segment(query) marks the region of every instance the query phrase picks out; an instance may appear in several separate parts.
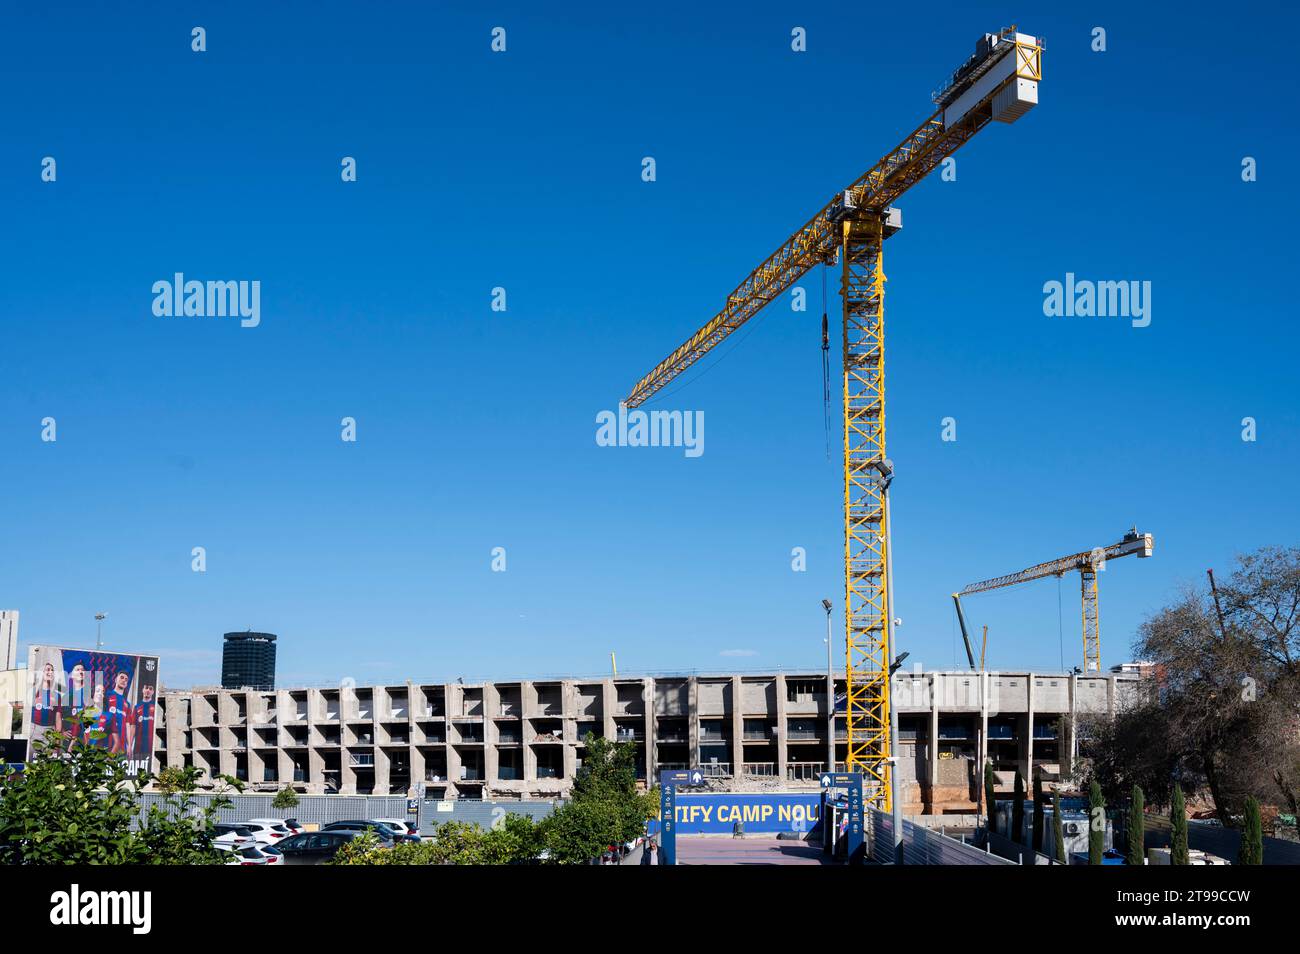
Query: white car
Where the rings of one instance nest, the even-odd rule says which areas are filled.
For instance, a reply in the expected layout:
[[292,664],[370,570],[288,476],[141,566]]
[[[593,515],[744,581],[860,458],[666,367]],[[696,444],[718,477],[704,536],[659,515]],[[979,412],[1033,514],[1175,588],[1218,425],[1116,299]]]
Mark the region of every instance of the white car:
[[240,823],[240,827],[249,829],[258,845],[273,845],[283,839],[291,836],[292,831],[288,828],[278,819],[253,819],[246,822]]
[[422,839],[418,829],[415,825],[405,820],[396,818],[376,818],[370,820],[387,826],[400,834],[405,835],[415,841],[421,841]]
[[279,865],[284,864],[284,857],[278,853],[275,849],[265,845],[252,844],[240,847],[229,847],[214,843],[214,846],[232,855],[226,865],[247,866]]
[[214,826],[212,842],[214,846],[224,850],[243,847],[255,844],[256,840],[251,830],[240,824],[219,823]]

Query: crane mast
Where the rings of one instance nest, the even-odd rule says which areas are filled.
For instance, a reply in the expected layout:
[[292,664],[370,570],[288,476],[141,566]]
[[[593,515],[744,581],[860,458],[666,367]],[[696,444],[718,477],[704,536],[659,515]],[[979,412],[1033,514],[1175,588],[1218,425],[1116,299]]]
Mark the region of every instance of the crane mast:
[[1043,42],[1012,27],[995,34],[984,34],[975,52],[932,97],[938,109],[865,173],[831,199],[745,278],[728,296],[718,312],[635,384],[623,403],[631,409],[646,402],[817,265],[839,263],[842,302],[844,526],[847,716],[847,770],[863,774],[865,802],[886,810],[891,809],[890,686],[892,641],[887,490],[893,472],[886,460],[883,242],[901,227],[901,215],[890,205],[991,121],[1013,122],[1037,103]]

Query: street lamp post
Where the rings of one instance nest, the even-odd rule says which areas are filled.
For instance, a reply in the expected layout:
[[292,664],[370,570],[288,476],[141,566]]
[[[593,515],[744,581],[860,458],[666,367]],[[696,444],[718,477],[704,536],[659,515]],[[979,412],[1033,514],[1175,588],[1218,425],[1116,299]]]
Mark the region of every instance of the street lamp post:
[[832,601],[823,598],[822,605],[826,613],[826,635],[825,640],[827,648],[827,730],[828,734],[827,745],[827,772],[834,773],[836,769],[835,748],[836,744],[835,733],[836,726],[835,709],[835,694],[832,646]]
[[97,623],[97,642],[96,646],[97,650],[101,650],[103,645],[102,640],[102,621],[106,618],[106,614],[101,612],[102,613],[96,613],[94,617]]

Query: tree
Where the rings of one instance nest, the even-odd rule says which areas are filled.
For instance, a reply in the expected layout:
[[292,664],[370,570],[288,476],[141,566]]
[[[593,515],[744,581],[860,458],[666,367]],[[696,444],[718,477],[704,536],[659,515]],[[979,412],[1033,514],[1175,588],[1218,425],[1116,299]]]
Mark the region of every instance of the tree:
[[272,801],[272,808],[279,810],[287,810],[296,807],[299,803],[299,797],[296,791],[290,786],[287,785],[278,791]]
[[1013,796],[1010,837],[1017,843],[1022,843],[1023,835],[1024,809],[1024,801],[1025,793],[1024,780],[1018,768],[1014,780]]
[[1140,786],[1134,785],[1132,789],[1128,825],[1128,848],[1126,864],[1140,866],[1145,863],[1145,834],[1144,795]]
[[996,810],[995,793],[996,777],[991,761],[986,761],[984,773],[984,788],[986,807],[987,827],[990,832],[996,833]]
[[1183,792],[1180,784],[1174,783],[1170,810],[1171,830],[1171,854],[1170,861],[1171,865],[1189,865],[1187,816]]
[[1060,797],[1059,792],[1053,792],[1053,819],[1054,841],[1056,860],[1061,864],[1069,864],[1064,839]]
[[159,793],[168,794],[179,792],[184,783],[184,773],[182,768],[174,766],[165,766],[155,775],[154,786]]
[[1247,798],[1245,805],[1244,820],[1237,865],[1261,865],[1263,857],[1263,839],[1260,807],[1257,800],[1252,796]]
[[612,742],[589,733],[584,740],[586,752],[582,766],[576,775],[570,799],[545,821],[543,837],[546,849],[552,861],[559,863],[586,863],[598,856],[609,846],[627,842],[643,834],[646,821],[658,811],[658,798],[654,790],[643,793],[638,791],[636,781],[636,749],[633,743]]
[[1100,784],[1094,779],[1090,784],[1089,799],[1089,836],[1088,840],[1089,860],[1089,865],[1099,865],[1103,864],[1104,844],[1104,837],[1106,825],[1105,805]]
[[332,863],[338,865],[504,865],[536,862],[542,849],[539,826],[529,817],[512,814],[486,831],[477,824],[451,821],[435,825],[430,836],[419,842],[399,842],[391,848],[383,848],[377,838],[368,833],[349,842],[341,848]]
[[142,813],[140,792],[153,776],[129,777],[127,760],[95,744],[105,733],[93,728],[93,717],[86,717],[84,725],[87,742],[48,737],[34,743],[34,756],[22,771],[6,775],[0,785],[0,864],[216,864],[228,859],[211,845],[218,813],[231,802],[222,795],[200,810],[195,796],[200,773],[192,767],[171,773],[162,803]]
[[1207,587],[1187,590],[1178,602],[1159,611],[1141,626],[1134,656],[1153,662],[1158,675],[1147,698],[1098,730],[1093,772],[1110,796],[1117,797],[1135,783],[1156,801],[1165,801],[1173,777],[1208,791],[1222,825],[1235,828],[1247,798],[1281,801],[1294,814],[1300,806],[1300,738],[1294,730],[1295,711],[1300,710],[1300,548],[1268,547],[1238,558],[1235,570],[1218,588],[1218,604]]
[[487,831],[476,825],[450,821],[436,826],[430,837],[419,843],[401,843],[384,850],[375,839],[357,838],[338,852],[334,863],[342,865],[408,865],[433,864],[482,865],[514,864],[537,861],[545,854],[550,863],[585,864],[597,857],[609,846],[627,842],[643,834],[646,820],[657,811],[658,797],[654,790],[642,793],[637,789],[635,745],[610,741],[588,734],[584,742],[587,756],[576,776],[569,800],[540,824],[525,816],[510,815]]
[[1035,853],[1042,852],[1044,836],[1044,818],[1043,789],[1041,776],[1036,774],[1033,784],[1032,848]]
[[[181,768],[174,792],[165,793],[162,804],[152,804],[142,818],[135,836],[143,855],[140,863],[155,864],[225,864],[230,855],[214,847],[215,827],[222,809],[231,807],[233,801],[220,793],[201,808],[196,797],[201,771],[193,766]],[[226,778],[225,782],[238,789],[242,786],[237,780]]]

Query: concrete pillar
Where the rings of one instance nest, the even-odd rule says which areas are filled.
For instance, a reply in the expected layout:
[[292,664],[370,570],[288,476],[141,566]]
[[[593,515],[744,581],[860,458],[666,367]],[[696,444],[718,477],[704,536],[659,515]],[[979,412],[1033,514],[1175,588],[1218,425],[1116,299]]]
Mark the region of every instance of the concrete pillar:
[[501,713],[501,700],[500,693],[494,683],[486,683],[484,687],[483,700],[485,719],[483,734],[484,740],[484,773],[486,786],[495,786],[499,781],[499,732],[496,719]]
[[1068,684],[1069,702],[1069,712],[1067,722],[1069,760],[1068,766],[1071,770],[1077,756],[1076,722],[1077,690],[1077,675],[1072,673],[1069,678]]
[[315,746],[310,746],[305,751],[305,759],[307,764],[309,780],[318,792],[326,792],[324,773],[325,761],[322,753]]
[[930,683],[929,744],[928,748],[929,760],[928,770],[931,793],[931,812],[935,813],[937,798],[939,756],[939,697],[940,688],[937,674],[930,673]]
[[644,749],[647,788],[653,787],[657,776],[656,766],[657,762],[656,727],[654,712],[654,682],[652,678],[646,677],[641,680],[642,684]]
[[616,726],[614,715],[616,709],[617,695],[613,680],[610,677],[602,680],[602,720],[604,738],[612,740],[616,738]]
[[1035,712],[1035,674],[1030,672],[1027,678],[1028,742],[1025,777],[1026,790],[1031,792],[1034,775],[1034,734]]
[[275,760],[277,775],[277,784],[281,787],[288,785],[295,785],[293,769],[293,755],[283,747],[278,747],[275,752]]
[[536,734],[535,717],[540,715],[541,709],[538,703],[535,688],[532,682],[526,681],[520,683],[522,748],[521,758],[522,768],[522,777],[525,782],[535,782],[537,778],[537,762],[535,750],[531,743]]
[[981,707],[978,747],[978,763],[976,767],[976,784],[982,789],[985,766],[988,760],[987,738],[989,697],[989,674],[986,670],[980,674],[979,679]]
[[783,673],[778,673],[776,677],[775,690],[776,697],[777,745],[777,779],[787,779],[788,763],[787,730],[787,695],[786,678]]
[[698,678],[692,675],[688,680],[688,738],[689,750],[688,767],[695,767],[701,765]]
[[413,743],[410,748],[410,772],[412,785],[417,788],[426,781],[426,764],[423,751]]
[[743,719],[744,714],[742,681],[740,676],[733,675],[731,683],[731,726],[733,774],[739,778],[743,773],[744,761]]
[[562,726],[564,742],[562,761],[563,777],[566,787],[571,784],[577,770],[577,743],[581,741],[578,737],[577,726],[577,699],[578,695],[577,684],[571,680],[564,680],[561,685],[561,693],[563,722]]
[[446,746],[447,772],[447,795],[449,799],[459,797],[459,791],[455,784],[460,780],[460,774],[462,766],[462,762],[459,751],[456,746],[449,742]]

